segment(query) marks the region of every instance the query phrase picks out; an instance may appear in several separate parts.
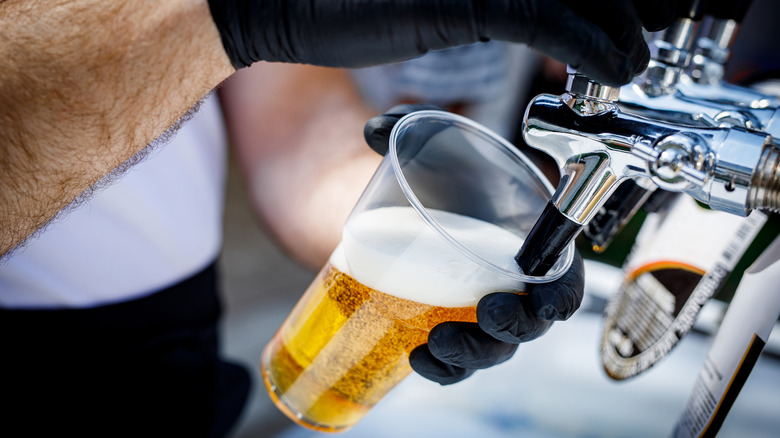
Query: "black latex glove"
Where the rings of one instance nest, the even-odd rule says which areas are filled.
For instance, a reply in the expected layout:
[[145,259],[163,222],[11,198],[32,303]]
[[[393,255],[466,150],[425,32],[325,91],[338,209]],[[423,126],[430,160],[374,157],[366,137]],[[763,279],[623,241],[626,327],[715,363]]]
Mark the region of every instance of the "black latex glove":
[[[498,292],[487,295],[480,300],[477,307],[477,323],[447,322],[435,326],[430,332],[427,343],[416,348],[410,355],[410,364],[418,374],[443,385],[455,383],[469,377],[476,370],[490,367],[508,360],[514,353],[519,343],[533,340],[544,334],[555,321],[568,319],[579,307],[583,298],[584,278],[584,268],[581,256],[577,253],[571,267],[562,278],[554,282],[527,286],[525,295],[507,292]],[[405,115],[413,111],[438,108],[428,105],[399,105],[379,116],[372,118],[365,126],[364,135],[371,148],[384,156],[387,152],[390,133],[394,124]]]
[[577,69],[593,79],[609,85],[622,85],[646,68],[650,53],[641,33],[642,24],[649,30],[660,30],[674,19],[676,0],[494,0],[477,2],[470,0],[209,0],[211,11],[229,58],[237,69],[259,60],[301,63],[338,67],[357,67],[414,58],[428,51],[493,39],[526,44]]

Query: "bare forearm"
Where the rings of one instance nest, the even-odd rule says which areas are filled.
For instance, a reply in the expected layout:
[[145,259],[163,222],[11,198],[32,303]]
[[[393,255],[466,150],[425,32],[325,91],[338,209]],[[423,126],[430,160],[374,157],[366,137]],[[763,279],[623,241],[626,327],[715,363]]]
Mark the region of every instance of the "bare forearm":
[[0,103],[0,255],[10,250],[103,176],[135,154],[163,132],[203,96],[233,72],[210,16],[206,0],[8,0],[0,4]]
[[363,124],[377,112],[365,105],[347,71],[309,66],[259,63],[236,74],[220,90],[234,144],[255,208],[269,230],[290,255],[309,267],[319,268],[339,241],[343,224],[381,158],[368,147],[362,137]]

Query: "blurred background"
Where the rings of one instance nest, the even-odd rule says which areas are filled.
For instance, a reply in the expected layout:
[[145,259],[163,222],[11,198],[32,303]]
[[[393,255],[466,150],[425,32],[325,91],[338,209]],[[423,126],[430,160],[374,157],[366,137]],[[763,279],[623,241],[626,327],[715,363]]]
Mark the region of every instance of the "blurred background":
[[253,388],[241,422],[234,432],[234,437],[272,437],[289,425],[290,421],[275,407],[265,392],[259,370],[259,360],[262,349],[275,332],[313,278],[316,273],[306,269],[294,262],[279,250],[261,227],[249,204],[234,161],[231,157],[226,196],[224,247],[219,264],[225,316],[222,321],[223,347],[227,356],[244,364],[253,372]]
[[[484,438],[523,437],[651,437],[668,436],[685,404],[710,344],[725,305],[712,300],[699,317],[696,328],[659,364],[635,378],[620,382],[611,381],[602,370],[598,351],[602,327],[601,313],[610,291],[615,291],[622,276],[618,268],[588,260],[586,266],[586,296],[581,309],[568,322],[556,324],[540,341],[523,345],[509,362],[477,373],[459,384],[443,387],[413,374],[383,400],[354,429],[337,435],[341,437],[479,437]],[[258,364],[261,351],[315,275],[289,259],[273,245],[250,211],[235,171],[231,166],[225,222],[225,245],[220,267],[226,307],[223,336],[226,355],[253,369],[254,384],[249,403],[231,437],[321,438],[330,434],[313,432],[295,425],[274,407],[263,386]],[[780,430],[780,351],[776,331],[721,428],[720,437],[777,437]]]

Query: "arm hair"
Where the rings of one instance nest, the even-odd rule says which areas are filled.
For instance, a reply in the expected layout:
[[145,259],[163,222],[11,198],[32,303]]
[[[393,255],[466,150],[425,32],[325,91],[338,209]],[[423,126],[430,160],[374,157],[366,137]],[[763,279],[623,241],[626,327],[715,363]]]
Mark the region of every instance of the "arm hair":
[[134,156],[184,115],[194,104],[233,72],[205,0],[0,0],[0,96],[0,255],[8,252],[111,171]]

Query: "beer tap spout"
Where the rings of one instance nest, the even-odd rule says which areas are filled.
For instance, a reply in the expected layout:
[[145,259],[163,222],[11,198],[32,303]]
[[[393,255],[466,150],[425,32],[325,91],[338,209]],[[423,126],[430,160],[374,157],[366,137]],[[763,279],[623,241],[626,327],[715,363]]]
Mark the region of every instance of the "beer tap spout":
[[[621,110],[653,119],[660,119],[684,125],[701,126],[740,126],[748,129],[764,131],[776,139],[780,138],[780,99],[750,89],[723,82],[723,71],[740,24],[750,5],[751,1],[709,0],[682,4],[681,14],[666,30],[656,33],[650,46],[655,47],[648,69],[631,83],[621,88],[618,104]],[[597,214],[584,230],[597,252],[605,250],[613,238],[656,189],[655,184],[643,179],[635,179],[621,185],[619,191]],[[758,174],[770,175],[767,170]]]
[[567,84],[567,92],[560,96],[539,95],[527,106],[522,129],[526,143],[549,154],[561,168],[561,178],[555,194],[515,258],[525,274],[540,275],[553,264],[560,253],[591,219],[622,182],[635,178],[648,178],[658,186],[667,190],[686,193],[714,209],[745,216],[754,208],[778,208],[780,201],[780,153],[768,134],[735,126],[694,126],[661,119],[655,119],[621,110],[617,102],[621,90],[598,84],[573,71]]

